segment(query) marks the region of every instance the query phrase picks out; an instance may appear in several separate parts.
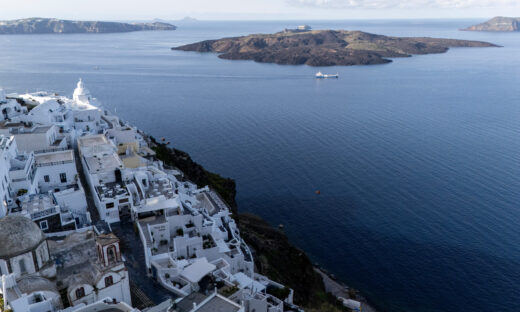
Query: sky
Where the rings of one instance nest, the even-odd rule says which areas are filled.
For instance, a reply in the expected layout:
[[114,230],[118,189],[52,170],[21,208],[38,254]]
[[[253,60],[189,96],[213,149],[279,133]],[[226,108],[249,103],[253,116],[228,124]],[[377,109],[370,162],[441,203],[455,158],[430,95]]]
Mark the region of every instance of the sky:
[[210,20],[231,19],[235,20],[246,19],[292,19],[297,20],[328,19],[354,19],[371,18],[375,19],[414,18],[488,18],[499,15],[504,16],[520,16],[520,0],[0,0],[0,19],[4,20],[31,17],[52,17],[65,19],[100,20],[147,20],[157,18],[171,20],[189,16],[199,19]]

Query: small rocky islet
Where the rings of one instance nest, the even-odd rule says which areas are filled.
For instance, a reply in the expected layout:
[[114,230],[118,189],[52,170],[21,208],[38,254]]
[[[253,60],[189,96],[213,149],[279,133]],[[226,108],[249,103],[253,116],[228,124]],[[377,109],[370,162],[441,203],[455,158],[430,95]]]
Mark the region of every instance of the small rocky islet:
[[467,31],[477,31],[498,32],[515,32],[520,31],[520,17],[507,17],[497,16],[485,22],[462,29],[462,30]]
[[445,53],[450,47],[498,47],[492,43],[476,41],[422,37],[396,37],[373,34],[360,31],[334,30],[318,30],[300,31],[286,30],[272,34],[256,34],[245,36],[203,41],[172,48],[174,50],[219,53],[219,58],[234,60],[253,60],[257,62],[296,65],[306,64],[310,66],[361,65],[382,64],[391,62],[390,58],[437,53]]

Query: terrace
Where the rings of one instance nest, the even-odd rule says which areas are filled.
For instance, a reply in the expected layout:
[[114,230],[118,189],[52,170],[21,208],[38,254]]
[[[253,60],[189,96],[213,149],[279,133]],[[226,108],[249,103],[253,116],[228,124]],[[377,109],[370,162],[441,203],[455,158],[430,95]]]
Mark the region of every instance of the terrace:
[[38,154],[34,155],[36,164],[38,167],[51,166],[69,163],[74,163],[74,155],[72,150],[63,150],[65,151],[60,151]]
[[128,197],[129,195],[128,191],[127,190],[124,186],[117,182],[106,182],[108,183],[103,183],[98,186],[95,187],[98,195],[101,201],[102,201],[107,198],[111,198],[112,199],[122,197]]
[[123,168],[123,165],[120,160],[118,156],[112,153],[109,154],[95,155],[91,157],[85,157],[86,164],[88,169],[90,173],[106,172],[113,171],[117,168]]
[[173,198],[174,197],[174,193],[170,181],[166,178],[162,178],[155,181],[150,182],[150,186],[149,187],[147,191],[146,189],[146,197],[149,198],[157,197],[162,195],[169,199]]
[[55,214],[60,212],[59,208],[54,200],[52,196],[45,194],[33,194],[21,197],[21,201],[17,205],[10,208],[10,213],[18,213],[22,215],[27,215],[33,220],[39,219],[47,216]]

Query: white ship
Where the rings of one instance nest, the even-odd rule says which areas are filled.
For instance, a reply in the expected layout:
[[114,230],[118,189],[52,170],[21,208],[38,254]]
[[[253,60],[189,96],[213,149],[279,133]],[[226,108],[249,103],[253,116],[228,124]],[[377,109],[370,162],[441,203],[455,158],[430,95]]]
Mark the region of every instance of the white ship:
[[339,74],[338,73],[334,74],[324,74],[320,71],[321,72],[316,73],[315,77],[318,79],[327,78],[339,78]]

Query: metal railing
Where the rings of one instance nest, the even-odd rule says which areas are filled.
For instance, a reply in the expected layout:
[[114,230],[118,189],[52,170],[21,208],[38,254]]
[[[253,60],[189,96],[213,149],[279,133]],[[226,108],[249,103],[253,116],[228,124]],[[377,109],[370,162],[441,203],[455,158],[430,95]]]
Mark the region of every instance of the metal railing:
[[60,161],[47,163],[39,164],[35,165],[38,167],[42,167],[58,165],[65,164],[73,163],[75,161],[71,160],[68,160],[64,161]]

